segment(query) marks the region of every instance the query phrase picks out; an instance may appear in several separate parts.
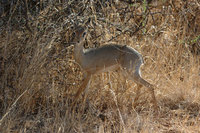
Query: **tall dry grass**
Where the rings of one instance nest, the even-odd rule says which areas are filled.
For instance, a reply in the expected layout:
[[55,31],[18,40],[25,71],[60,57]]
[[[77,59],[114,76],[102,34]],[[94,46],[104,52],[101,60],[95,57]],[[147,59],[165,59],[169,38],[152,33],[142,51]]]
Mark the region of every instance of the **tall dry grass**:
[[[144,1],[135,2],[131,1],[79,1],[64,2],[38,1],[38,3],[22,1],[7,1],[7,3],[2,3],[1,11],[0,60],[0,132],[199,132],[200,116],[200,41],[200,15],[200,4],[197,0],[183,1],[179,0],[171,1]],[[136,101],[134,101],[135,95],[136,84],[126,79],[118,72],[109,72],[92,76],[87,99],[84,103],[80,97],[73,111],[71,105],[73,100],[73,96],[83,80],[82,71],[78,64],[73,60],[73,49],[70,45],[74,25],[86,22],[88,18],[92,19],[89,25],[89,34],[87,38],[86,47],[95,47],[111,43],[126,44],[138,50],[143,56],[145,64],[142,68],[142,76],[147,80],[156,86],[155,92],[159,107],[159,114],[155,115],[152,107],[151,98],[146,88],[142,87],[140,98]],[[136,108],[133,108],[133,102],[137,103]]]

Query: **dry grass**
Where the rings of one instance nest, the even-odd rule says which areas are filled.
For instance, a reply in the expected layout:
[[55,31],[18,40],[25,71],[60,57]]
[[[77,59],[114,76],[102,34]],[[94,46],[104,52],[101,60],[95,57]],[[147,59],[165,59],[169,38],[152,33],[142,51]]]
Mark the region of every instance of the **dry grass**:
[[[100,3],[99,1],[89,2],[85,1],[81,2],[61,3],[57,2],[53,3],[40,1],[40,4],[28,3],[29,12],[28,17],[28,24],[23,23],[27,19],[23,12],[25,3],[19,1],[11,5],[4,8],[5,12],[2,16],[0,44],[0,132],[200,132],[200,25],[200,3],[196,0],[185,1],[177,0],[175,1],[152,1],[148,4],[142,3],[115,2],[111,3],[106,2]],[[132,82],[123,78],[119,72],[109,72],[93,76],[86,102],[83,102],[81,96],[73,112],[71,105],[73,100],[73,96],[80,85],[82,80],[82,70],[73,59],[73,48],[69,46],[72,31],[71,27],[88,19],[89,16],[91,20],[87,41],[88,47],[93,47],[112,42],[120,44],[126,44],[136,49],[143,55],[145,63],[142,69],[142,76],[157,87],[155,91],[157,100],[159,105],[159,114],[155,115],[152,108],[151,98],[146,88],[142,88],[142,93],[138,101],[134,102],[136,85]],[[135,102],[139,105],[135,108],[131,105]],[[44,6],[37,10],[39,6]]]

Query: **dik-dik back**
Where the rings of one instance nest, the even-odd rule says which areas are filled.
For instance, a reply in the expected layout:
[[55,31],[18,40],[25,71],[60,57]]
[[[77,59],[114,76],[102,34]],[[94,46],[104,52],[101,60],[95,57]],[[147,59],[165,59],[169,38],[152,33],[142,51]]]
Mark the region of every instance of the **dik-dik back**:
[[130,68],[134,69],[137,65],[141,65],[143,61],[142,62],[142,58],[140,54],[132,48],[129,47],[125,45],[117,45],[111,44],[113,45],[105,45],[99,48],[85,50],[84,55],[82,59],[82,67],[87,70],[94,71],[101,71],[103,68],[103,71],[106,71],[106,67],[109,71],[110,68],[117,69],[120,67],[129,69]]

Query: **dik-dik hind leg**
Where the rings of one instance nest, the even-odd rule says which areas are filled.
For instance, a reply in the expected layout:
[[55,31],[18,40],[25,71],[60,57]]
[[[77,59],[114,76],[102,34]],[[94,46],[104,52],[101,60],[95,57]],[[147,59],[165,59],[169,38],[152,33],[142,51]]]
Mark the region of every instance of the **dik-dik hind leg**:
[[79,88],[75,95],[74,101],[72,105],[73,106],[74,106],[77,100],[82,92],[85,91],[86,87],[87,89],[87,86],[89,83],[91,76],[90,74],[86,74],[85,76],[84,74],[84,78],[83,82]]
[[147,89],[148,88],[151,94],[152,98],[152,103],[153,101],[155,111],[157,112],[158,108],[157,103],[154,92],[154,88],[153,85],[152,85],[142,78],[139,73],[136,72],[132,75],[131,76],[136,83],[140,85],[144,85]]
[[137,86],[135,99],[134,100],[133,106],[135,109],[138,104],[138,102],[137,102],[139,98],[142,86],[143,85],[138,84]]

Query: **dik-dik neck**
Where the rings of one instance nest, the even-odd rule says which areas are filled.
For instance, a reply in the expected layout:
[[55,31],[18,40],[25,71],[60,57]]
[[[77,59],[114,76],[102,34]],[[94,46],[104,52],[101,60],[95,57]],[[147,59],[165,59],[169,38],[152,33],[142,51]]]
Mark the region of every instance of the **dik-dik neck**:
[[84,46],[83,45],[84,43],[83,42],[81,43],[75,44],[74,49],[74,57],[77,63],[79,63],[81,66],[81,62],[84,55]]

